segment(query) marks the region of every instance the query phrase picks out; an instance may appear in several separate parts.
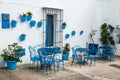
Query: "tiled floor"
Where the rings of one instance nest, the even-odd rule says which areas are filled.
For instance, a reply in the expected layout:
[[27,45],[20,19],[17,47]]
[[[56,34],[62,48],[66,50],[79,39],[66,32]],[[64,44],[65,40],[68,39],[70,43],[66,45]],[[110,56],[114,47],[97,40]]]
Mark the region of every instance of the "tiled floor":
[[116,58],[115,61],[110,62],[112,61],[98,60],[97,59],[96,64],[94,67],[93,65],[90,67],[89,63],[85,65],[84,65],[80,68],[78,64],[76,63],[74,63],[72,67],[70,64],[71,64],[71,58],[70,60],[65,62],[65,71],[62,70],[62,67],[59,72],[54,73],[54,71],[53,70],[49,70],[49,75],[46,76],[45,74],[45,70],[41,70],[37,72],[35,68],[29,68],[25,65],[18,66],[16,70],[12,71],[5,69],[0,69],[0,80],[120,80],[120,69],[109,65],[116,64],[119,66],[120,66],[120,58]]

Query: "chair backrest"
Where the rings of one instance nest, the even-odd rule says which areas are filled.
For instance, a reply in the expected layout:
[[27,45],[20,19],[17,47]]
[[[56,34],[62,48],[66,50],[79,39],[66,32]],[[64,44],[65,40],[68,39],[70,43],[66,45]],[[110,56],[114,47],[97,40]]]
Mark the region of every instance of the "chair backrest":
[[34,46],[37,51],[39,48],[43,48],[45,46],[42,44],[37,44]]
[[36,55],[38,55],[38,53],[35,49],[35,48],[31,46],[27,47],[29,48],[30,56],[30,58],[32,58]]
[[112,51],[111,49],[112,54],[115,54],[117,50],[117,47],[115,46],[111,46]]
[[73,48],[72,46],[72,58],[75,59],[79,57],[80,59],[80,55],[77,53],[76,49],[81,47],[77,46],[74,46]]
[[89,48],[90,50],[89,54],[94,55],[96,55],[98,52],[98,44],[89,44],[88,46],[88,50]]

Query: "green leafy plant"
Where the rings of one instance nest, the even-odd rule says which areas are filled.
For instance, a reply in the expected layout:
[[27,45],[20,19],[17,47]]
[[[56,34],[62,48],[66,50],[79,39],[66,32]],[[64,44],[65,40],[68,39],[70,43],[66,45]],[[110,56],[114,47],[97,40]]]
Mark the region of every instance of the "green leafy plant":
[[112,35],[113,34],[109,32],[110,28],[113,28],[113,26],[109,24],[105,23],[101,25],[101,36],[100,40],[103,45],[115,45],[115,43],[114,39]]
[[66,22],[63,22],[62,25],[67,26]]
[[[19,58],[23,56],[23,55],[16,56],[21,49],[22,51],[22,46],[19,46],[18,43],[12,43],[14,44],[10,44],[9,43],[8,48],[3,49],[3,54],[2,52],[1,57],[3,57],[4,61],[14,61],[21,62],[23,61]],[[16,55],[15,56],[15,54],[16,54]]]
[[32,12],[28,11],[27,14],[28,15],[32,16]]
[[70,47],[69,43],[66,43],[64,47],[63,48],[63,54],[69,53],[70,51]]

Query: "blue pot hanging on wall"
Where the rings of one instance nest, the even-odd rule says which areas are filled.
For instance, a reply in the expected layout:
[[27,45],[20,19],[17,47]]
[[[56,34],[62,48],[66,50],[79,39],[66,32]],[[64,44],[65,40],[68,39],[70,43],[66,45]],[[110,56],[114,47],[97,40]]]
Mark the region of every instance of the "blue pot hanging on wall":
[[26,37],[26,35],[25,34],[21,34],[19,37],[20,41],[25,41]]
[[34,27],[36,23],[37,22],[33,20],[31,21],[30,22],[30,27]]
[[42,27],[42,21],[39,21],[37,24],[38,29],[39,28]]
[[62,26],[63,31],[66,27],[66,25],[62,25]]
[[22,22],[26,22],[27,18],[27,17],[28,16],[24,15],[20,17],[21,21]]
[[75,36],[76,32],[74,31],[72,31],[71,34],[73,36]]
[[11,26],[12,28],[16,27],[17,23],[17,21],[13,20],[11,22]]
[[111,33],[115,32],[114,31],[114,28],[110,28],[109,31]]
[[15,70],[17,66],[17,62],[15,61],[7,61],[7,69],[10,70]]
[[80,35],[81,35],[85,32],[83,31],[84,30],[80,31]]
[[66,34],[65,37],[65,39],[68,39],[70,36],[70,34]]
[[30,21],[32,18],[32,16],[30,15],[27,16],[27,21]]

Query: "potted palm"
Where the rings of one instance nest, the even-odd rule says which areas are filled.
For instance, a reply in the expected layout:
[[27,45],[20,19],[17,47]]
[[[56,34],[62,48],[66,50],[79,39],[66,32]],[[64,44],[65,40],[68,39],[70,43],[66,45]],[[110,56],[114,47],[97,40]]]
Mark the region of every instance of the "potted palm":
[[64,47],[63,46],[63,50],[62,59],[64,60],[68,60],[69,58],[70,47],[69,43],[66,43]]
[[2,56],[4,60],[7,64],[7,69],[10,70],[15,70],[17,66],[17,62],[22,62],[22,60],[20,58],[25,55],[25,49],[22,48],[22,46],[19,46],[18,43],[15,43],[8,45],[8,48],[3,49],[3,53],[1,54],[1,58]]

